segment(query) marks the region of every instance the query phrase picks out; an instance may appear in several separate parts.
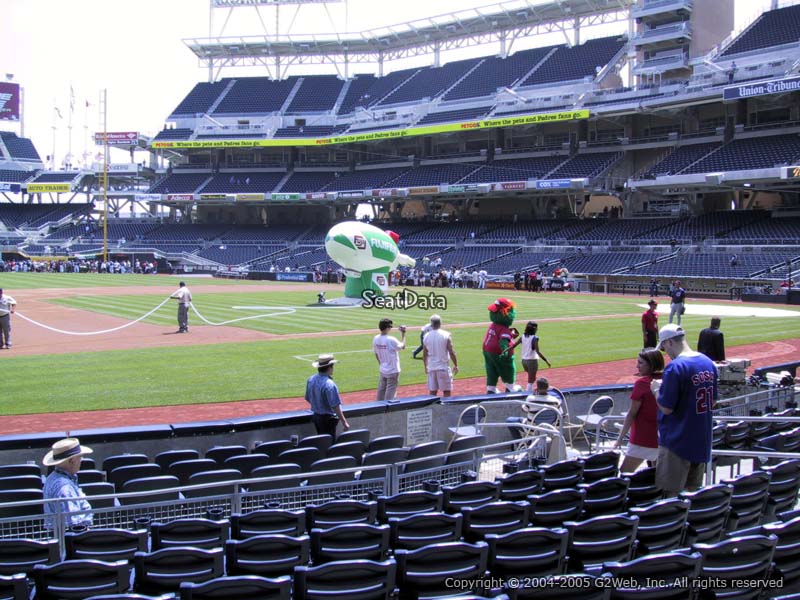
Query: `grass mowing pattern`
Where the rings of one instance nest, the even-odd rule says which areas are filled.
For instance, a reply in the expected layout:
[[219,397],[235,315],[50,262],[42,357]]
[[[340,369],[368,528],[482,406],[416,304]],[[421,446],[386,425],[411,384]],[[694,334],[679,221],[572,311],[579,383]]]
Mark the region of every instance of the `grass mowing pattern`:
[[[334,352],[341,361],[335,376],[342,392],[375,388],[377,381],[377,364],[371,352],[371,340],[381,316],[390,315],[398,325],[421,326],[433,311],[398,311],[308,307],[315,294],[292,291],[288,285],[285,292],[226,292],[197,294],[195,301],[202,314],[216,322],[260,311],[232,311],[231,306],[297,306],[295,314],[241,322],[237,325],[286,337],[255,342],[42,356],[4,356],[3,394],[0,398],[0,415],[108,408],[137,407],[302,396],[305,380],[313,371],[309,363],[318,353]],[[445,328],[457,323],[485,323],[488,319],[486,306],[500,294],[514,299],[519,304],[516,325],[521,331],[528,319],[540,321],[541,348],[555,366],[568,366],[620,359],[630,359],[630,368],[620,372],[620,377],[632,374],[641,341],[640,316],[646,299],[570,294],[530,294],[491,290],[444,290],[448,300],[447,310],[441,310]],[[744,317],[723,317],[723,328],[728,346],[797,337],[798,322],[792,319],[760,318]],[[166,294],[139,294],[122,296],[72,296],[53,301],[59,304],[133,319],[153,308]],[[451,328],[461,370],[459,377],[476,377],[484,374],[481,344],[486,325]],[[425,382],[422,362],[411,360],[410,352],[419,343],[419,331],[409,331],[408,350],[403,353],[401,384]],[[709,317],[686,315],[682,321],[693,347],[699,330],[708,324]],[[148,321],[173,328],[175,324],[175,305],[170,303]],[[371,333],[299,338],[293,333],[363,330]],[[190,326],[198,326],[197,316],[190,315]],[[568,382],[556,381],[555,386],[568,387]]]

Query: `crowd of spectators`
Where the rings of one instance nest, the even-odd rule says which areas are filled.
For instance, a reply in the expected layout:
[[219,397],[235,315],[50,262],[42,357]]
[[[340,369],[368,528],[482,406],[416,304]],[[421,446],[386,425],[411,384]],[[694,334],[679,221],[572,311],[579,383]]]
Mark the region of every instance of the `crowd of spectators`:
[[67,259],[39,260],[35,261],[30,259],[18,260],[12,259],[6,262],[0,259],[0,272],[21,272],[26,273],[30,272],[49,273],[78,273],[139,274],[157,274],[158,265],[152,261],[141,261],[137,258],[133,263],[129,260],[111,260],[105,261],[97,259]]

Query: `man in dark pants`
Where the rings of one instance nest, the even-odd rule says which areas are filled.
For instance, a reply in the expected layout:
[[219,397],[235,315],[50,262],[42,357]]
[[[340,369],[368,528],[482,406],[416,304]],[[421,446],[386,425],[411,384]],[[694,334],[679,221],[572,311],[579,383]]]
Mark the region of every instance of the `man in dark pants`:
[[711,359],[716,362],[725,361],[724,335],[719,329],[721,322],[720,318],[715,316],[711,318],[709,327],[704,329],[700,332],[697,344],[697,350]]
[[188,333],[188,316],[189,306],[192,301],[192,295],[185,282],[181,281],[179,284],[179,289],[169,297],[178,300],[178,311],[177,318],[179,326],[179,330],[175,333]]
[[307,381],[305,396],[305,400],[310,403],[312,412],[312,421],[318,434],[330,434],[335,440],[337,424],[341,421],[344,429],[349,429],[349,424],[341,409],[341,400],[337,386],[332,377],[334,365],[338,362],[332,354],[324,354],[319,356],[317,361],[312,363],[313,367],[317,368],[318,373],[310,377]]
[[653,348],[657,345],[658,329],[658,313],[656,312],[657,302],[653,298],[648,303],[648,310],[643,313],[641,318],[643,337],[643,348]]

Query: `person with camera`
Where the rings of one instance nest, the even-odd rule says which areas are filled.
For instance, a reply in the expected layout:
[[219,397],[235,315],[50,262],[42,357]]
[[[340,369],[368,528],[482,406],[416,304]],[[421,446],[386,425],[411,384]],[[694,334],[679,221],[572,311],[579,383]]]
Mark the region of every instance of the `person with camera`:
[[379,380],[377,392],[377,401],[392,400],[396,397],[399,375],[401,370],[399,352],[405,348],[406,326],[400,326],[401,339],[399,341],[389,334],[393,326],[393,320],[386,318],[380,320],[379,327],[380,333],[373,338],[373,350],[379,365]]

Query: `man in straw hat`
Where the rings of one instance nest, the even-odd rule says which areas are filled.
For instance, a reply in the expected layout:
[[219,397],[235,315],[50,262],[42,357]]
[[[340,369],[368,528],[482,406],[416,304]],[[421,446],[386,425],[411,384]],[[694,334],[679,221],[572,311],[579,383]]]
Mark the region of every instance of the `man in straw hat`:
[[305,399],[310,403],[312,411],[312,421],[318,434],[330,434],[335,440],[337,425],[341,419],[344,430],[349,429],[349,424],[341,409],[341,400],[337,386],[332,377],[334,365],[338,362],[332,354],[324,354],[319,356],[317,361],[313,362],[312,366],[317,369],[318,373],[308,378],[306,386]]
[[[65,438],[53,444],[51,450],[44,456],[43,465],[54,468],[46,479],[44,485],[44,500],[57,499],[61,502],[47,502],[44,507],[45,515],[51,515],[59,513],[66,513],[66,526],[88,526],[92,524],[92,518],[91,507],[78,483],[77,473],[80,469],[82,456],[93,452],[91,448],[81,445],[77,438]],[[53,525],[52,517],[48,516],[48,524]]]

